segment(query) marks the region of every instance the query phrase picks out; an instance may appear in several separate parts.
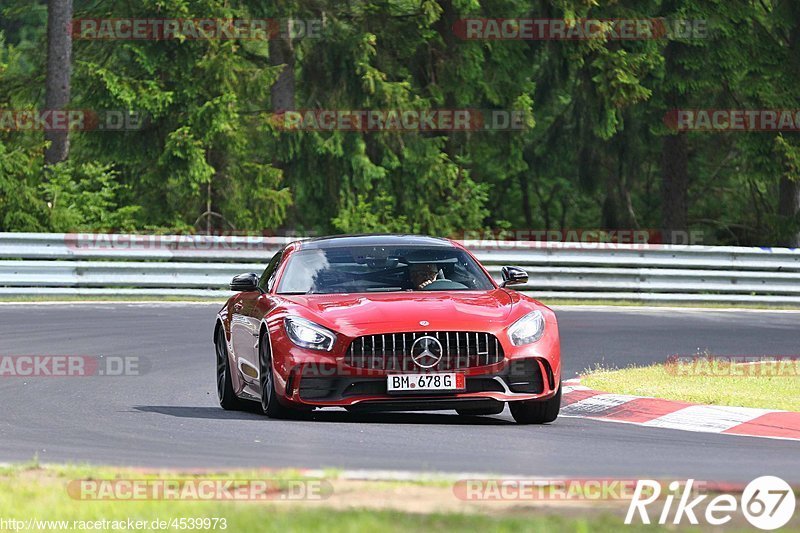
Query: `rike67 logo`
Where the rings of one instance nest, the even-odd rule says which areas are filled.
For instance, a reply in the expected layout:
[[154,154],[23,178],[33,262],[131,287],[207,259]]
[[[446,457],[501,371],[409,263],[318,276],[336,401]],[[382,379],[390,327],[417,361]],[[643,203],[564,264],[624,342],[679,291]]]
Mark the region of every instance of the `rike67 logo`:
[[[670,482],[665,498],[661,498],[662,486],[657,480],[639,480],[625,518],[625,524],[630,524],[639,519],[644,524],[650,524],[652,520],[663,526],[668,523],[679,525],[685,520],[694,525],[701,523],[700,518],[710,525],[719,526],[730,522],[739,509],[751,525],[762,530],[775,530],[787,524],[794,514],[796,499],[792,487],[783,479],[773,476],[762,476],[751,481],[742,492],[740,500],[730,494],[720,494],[710,499],[708,494],[699,494],[692,478],[683,485],[677,481]],[[663,506],[658,513],[658,506],[663,499]]]

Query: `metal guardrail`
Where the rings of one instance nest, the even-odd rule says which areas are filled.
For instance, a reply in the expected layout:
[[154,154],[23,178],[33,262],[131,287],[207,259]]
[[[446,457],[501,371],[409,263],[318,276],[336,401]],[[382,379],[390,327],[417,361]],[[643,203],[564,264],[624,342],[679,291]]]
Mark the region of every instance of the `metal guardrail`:
[[[517,288],[535,297],[592,300],[669,301],[678,302],[800,304],[800,249],[762,248],[580,243],[487,241],[463,241],[497,280],[502,265],[517,265],[528,269],[530,283]],[[41,295],[90,295],[224,297],[231,293],[225,288],[235,274],[252,271],[261,272],[269,259],[281,246],[295,239],[284,237],[157,236],[101,234],[54,234],[0,233],[0,296]]]

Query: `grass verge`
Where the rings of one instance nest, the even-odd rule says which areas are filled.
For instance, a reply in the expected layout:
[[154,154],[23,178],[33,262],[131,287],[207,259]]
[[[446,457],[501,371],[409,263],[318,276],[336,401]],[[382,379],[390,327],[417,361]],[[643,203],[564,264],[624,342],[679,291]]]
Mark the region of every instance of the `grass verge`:
[[[654,527],[641,525],[624,526],[623,519],[627,503],[618,501],[612,509],[594,506],[533,504],[529,502],[484,502],[484,507],[454,497],[451,485],[442,483],[349,481],[338,480],[335,472],[325,473],[326,478],[311,478],[296,471],[240,471],[233,473],[179,473],[172,471],[160,472],[78,466],[48,466],[43,468],[36,464],[0,468],[0,507],[3,511],[0,530],[15,530],[8,520],[23,520],[22,530],[57,530],[61,527],[45,521],[60,521],[73,530],[101,529],[98,522],[123,524],[121,528],[104,526],[108,530],[157,530],[151,524],[156,520],[176,525],[159,530],[232,531],[274,531],[283,533],[297,531],[350,532],[371,531],[466,531],[533,532],[572,531],[577,532],[652,531]],[[194,479],[277,480],[281,486],[293,480],[326,479],[332,490],[327,498],[321,501],[212,501],[160,500],[88,501],[75,496],[69,487],[81,480],[125,480],[162,479],[188,481]],[[127,529],[124,523],[130,519],[145,524],[143,529]],[[746,530],[746,524],[740,521],[727,530],[736,531]],[[685,531],[684,527],[669,527],[673,531]]]
[[581,384],[595,390],[611,393],[653,397],[701,404],[776,409],[800,412],[800,397],[797,393],[800,376],[800,360],[761,364],[732,363],[727,360],[701,357],[690,362],[659,364],[643,367],[632,367],[614,370],[600,368],[585,371],[581,379]]

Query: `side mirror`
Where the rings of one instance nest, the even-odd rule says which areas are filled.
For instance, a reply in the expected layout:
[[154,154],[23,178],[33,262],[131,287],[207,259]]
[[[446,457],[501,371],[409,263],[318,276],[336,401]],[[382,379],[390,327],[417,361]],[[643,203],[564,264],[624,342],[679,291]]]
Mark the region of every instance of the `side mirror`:
[[258,290],[259,275],[255,273],[243,273],[245,274],[240,274],[234,277],[230,284],[230,290],[237,292],[246,292]]
[[524,269],[512,266],[504,266],[502,269],[502,277],[503,281],[500,286],[504,287],[512,285],[524,284],[528,282],[528,274]]

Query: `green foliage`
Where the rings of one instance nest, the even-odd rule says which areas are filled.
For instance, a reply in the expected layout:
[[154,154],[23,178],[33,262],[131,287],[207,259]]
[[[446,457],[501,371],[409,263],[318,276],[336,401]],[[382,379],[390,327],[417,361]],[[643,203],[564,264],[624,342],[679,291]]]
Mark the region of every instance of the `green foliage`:
[[46,220],[46,206],[37,189],[37,184],[40,180],[40,170],[43,158],[34,151],[22,146],[14,147],[8,147],[0,139],[0,231],[25,231],[30,232],[45,231],[49,229]]
[[[132,110],[146,117],[142,130],[72,132],[70,162],[45,171],[42,167],[43,135],[0,130],[0,229],[17,231],[196,230],[353,232],[417,232],[448,235],[487,228],[658,228],[661,221],[661,150],[665,112],[676,104],[697,108],[798,108],[800,16],[794,3],[775,0],[676,0],[596,2],[583,0],[410,0],[366,1],[146,0],[124,3],[107,0],[75,0],[75,17],[283,18],[324,19],[321,37],[293,40],[296,109],[485,109],[523,112],[527,128],[521,131],[411,132],[282,131],[270,123],[271,89],[286,65],[272,65],[269,42],[254,40],[74,41],[72,108]],[[785,237],[798,220],[778,214],[779,180],[798,180],[800,141],[777,133],[689,134],[689,219],[692,229],[705,229],[707,242],[767,245]],[[700,19],[710,21],[708,39],[521,41],[462,40],[451,31],[454,20],[471,17],[530,17]],[[43,108],[46,1],[7,0],[0,10],[0,108]]]
[[47,171],[47,179],[40,187],[47,201],[50,229],[57,232],[100,230],[101,231],[133,231],[136,227],[135,216],[139,210],[139,206],[130,206],[118,207],[117,200],[120,186],[116,181],[117,173],[108,167],[94,163],[87,163],[76,166],[70,163],[63,163],[50,167]]

